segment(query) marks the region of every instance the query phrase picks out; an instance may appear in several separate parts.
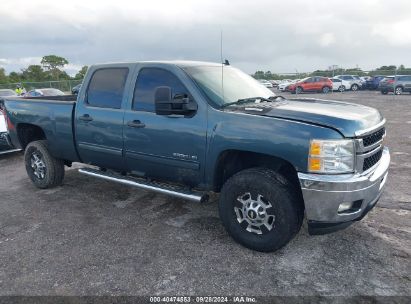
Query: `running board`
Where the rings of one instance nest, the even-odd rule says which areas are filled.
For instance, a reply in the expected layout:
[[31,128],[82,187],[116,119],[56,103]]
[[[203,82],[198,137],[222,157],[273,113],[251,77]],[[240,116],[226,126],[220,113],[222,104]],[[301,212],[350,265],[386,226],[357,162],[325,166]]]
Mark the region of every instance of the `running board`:
[[209,198],[208,194],[202,193],[198,194],[190,191],[186,191],[175,187],[148,181],[137,179],[132,178],[124,176],[116,175],[89,168],[82,168],[78,171],[83,174],[126,185],[128,185],[147,190],[169,195],[180,198],[202,203],[206,202]]
[[16,152],[21,151],[21,149],[11,149],[13,150],[0,151],[0,155],[5,154]]

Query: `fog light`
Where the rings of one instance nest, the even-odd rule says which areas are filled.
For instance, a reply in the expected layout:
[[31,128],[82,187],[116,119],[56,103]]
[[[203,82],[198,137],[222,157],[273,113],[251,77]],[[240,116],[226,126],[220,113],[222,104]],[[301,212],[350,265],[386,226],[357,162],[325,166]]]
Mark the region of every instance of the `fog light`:
[[338,213],[341,213],[348,210],[352,208],[352,206],[353,202],[344,202],[340,204],[338,208]]

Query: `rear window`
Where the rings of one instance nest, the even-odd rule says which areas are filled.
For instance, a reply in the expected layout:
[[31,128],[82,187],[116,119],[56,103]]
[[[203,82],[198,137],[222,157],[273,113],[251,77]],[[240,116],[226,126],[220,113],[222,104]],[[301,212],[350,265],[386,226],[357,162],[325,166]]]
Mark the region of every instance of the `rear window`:
[[120,109],[123,98],[125,85],[129,71],[128,68],[106,68],[95,71],[91,79],[87,92],[87,103],[91,106],[98,107],[111,108]]

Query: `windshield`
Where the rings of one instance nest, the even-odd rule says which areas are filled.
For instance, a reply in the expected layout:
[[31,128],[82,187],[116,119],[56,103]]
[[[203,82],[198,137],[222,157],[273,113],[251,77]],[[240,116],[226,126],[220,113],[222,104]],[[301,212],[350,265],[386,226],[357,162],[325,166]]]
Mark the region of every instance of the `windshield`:
[[[183,69],[193,78],[193,80],[197,83],[207,96],[215,105],[222,106],[225,104],[231,103],[241,99],[256,97],[268,98],[275,95],[272,91],[265,87],[259,82],[250,76],[239,70],[230,66],[196,66],[194,67],[187,67]],[[222,70],[224,71],[222,75]]]

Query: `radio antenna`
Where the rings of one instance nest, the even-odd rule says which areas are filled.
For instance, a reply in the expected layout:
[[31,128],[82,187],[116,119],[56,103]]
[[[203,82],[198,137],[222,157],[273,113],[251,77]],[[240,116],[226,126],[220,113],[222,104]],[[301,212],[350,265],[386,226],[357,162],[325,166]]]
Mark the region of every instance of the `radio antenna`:
[[221,28],[220,33],[220,55],[221,69],[221,85],[222,95],[223,103],[225,99],[224,96],[224,70],[223,53],[223,32]]

